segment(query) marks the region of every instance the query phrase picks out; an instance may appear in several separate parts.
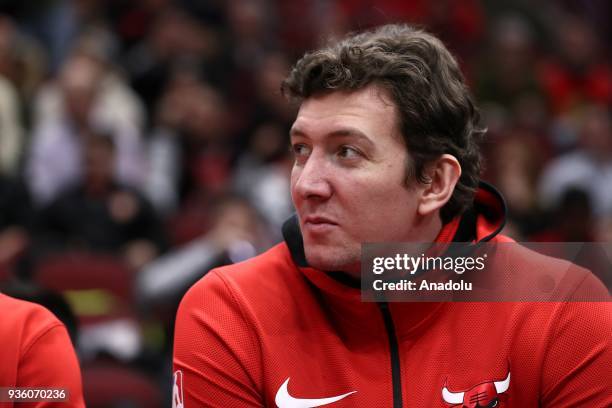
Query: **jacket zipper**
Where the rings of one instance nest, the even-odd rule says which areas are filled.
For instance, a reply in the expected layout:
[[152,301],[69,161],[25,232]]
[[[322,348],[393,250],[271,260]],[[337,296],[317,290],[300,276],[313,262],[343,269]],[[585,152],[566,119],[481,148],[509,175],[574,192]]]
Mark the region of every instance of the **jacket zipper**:
[[383,319],[388,337],[390,350],[392,380],[393,392],[393,408],[403,408],[400,363],[399,348],[394,325],[387,301],[382,303],[378,303]]

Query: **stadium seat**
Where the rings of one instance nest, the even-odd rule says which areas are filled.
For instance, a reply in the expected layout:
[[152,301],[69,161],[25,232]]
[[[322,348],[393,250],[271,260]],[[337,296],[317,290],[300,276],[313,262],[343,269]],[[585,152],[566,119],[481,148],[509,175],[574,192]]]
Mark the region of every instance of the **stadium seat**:
[[133,272],[118,258],[111,255],[82,252],[67,252],[48,256],[38,264],[35,273],[35,279],[43,286],[65,294],[68,300],[75,309],[76,314],[82,316],[110,316],[121,315],[131,309],[132,301]]
[[110,255],[82,252],[69,252],[48,256],[37,265],[35,272],[35,279],[42,286],[63,294],[77,317],[79,325],[79,332],[77,346],[81,356],[84,360],[93,359],[100,353],[107,353],[123,361],[129,361],[137,357],[142,348],[142,339],[140,323],[133,302],[133,271],[118,258]]
[[113,408],[117,407],[150,408],[162,407],[165,400],[156,383],[146,375],[132,368],[117,363],[97,361],[84,366],[82,370],[83,387],[87,408]]

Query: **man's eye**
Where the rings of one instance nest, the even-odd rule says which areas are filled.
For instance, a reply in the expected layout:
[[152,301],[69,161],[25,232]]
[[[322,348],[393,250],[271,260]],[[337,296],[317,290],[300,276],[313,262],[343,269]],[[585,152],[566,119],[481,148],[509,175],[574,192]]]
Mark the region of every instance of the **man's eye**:
[[356,158],[361,156],[361,153],[356,149],[352,147],[348,146],[341,146],[338,151],[338,156],[342,158],[353,159],[351,158]]
[[305,157],[309,155],[310,153],[310,149],[307,145],[299,143],[298,143],[291,145],[291,150],[293,153],[295,157]]

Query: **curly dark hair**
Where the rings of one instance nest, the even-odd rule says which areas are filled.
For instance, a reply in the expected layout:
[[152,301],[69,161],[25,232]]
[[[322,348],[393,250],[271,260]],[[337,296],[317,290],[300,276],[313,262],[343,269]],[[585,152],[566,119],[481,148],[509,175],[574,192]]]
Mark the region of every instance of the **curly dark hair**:
[[409,153],[406,184],[414,180],[424,183],[430,182],[425,170],[428,163],[446,153],[455,156],[462,167],[462,173],[451,198],[441,211],[441,218],[445,222],[462,213],[471,206],[480,179],[481,163],[479,143],[486,130],[479,126],[480,117],[456,60],[440,40],[423,30],[406,25],[386,25],[370,31],[353,34],[342,40],[319,50],[307,53],[298,61],[281,85],[281,92],[291,100],[303,101],[313,95],[326,92],[358,90],[373,83],[387,90],[399,113],[399,126]]

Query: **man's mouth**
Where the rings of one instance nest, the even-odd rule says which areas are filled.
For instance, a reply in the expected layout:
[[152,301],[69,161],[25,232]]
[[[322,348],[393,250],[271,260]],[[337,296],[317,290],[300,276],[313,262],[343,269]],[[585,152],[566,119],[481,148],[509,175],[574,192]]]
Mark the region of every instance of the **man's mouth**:
[[309,235],[315,235],[324,236],[327,234],[331,233],[334,229],[338,227],[338,223],[331,218],[323,216],[311,215],[304,218],[303,223],[303,233]]
[[311,215],[304,218],[304,225],[308,224],[315,225],[320,225],[324,224],[333,225],[337,225],[339,224],[332,219],[324,216],[315,216]]

